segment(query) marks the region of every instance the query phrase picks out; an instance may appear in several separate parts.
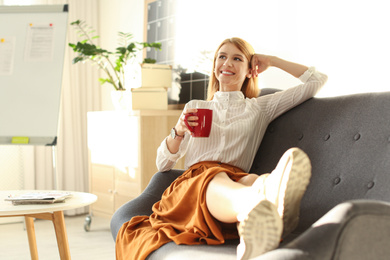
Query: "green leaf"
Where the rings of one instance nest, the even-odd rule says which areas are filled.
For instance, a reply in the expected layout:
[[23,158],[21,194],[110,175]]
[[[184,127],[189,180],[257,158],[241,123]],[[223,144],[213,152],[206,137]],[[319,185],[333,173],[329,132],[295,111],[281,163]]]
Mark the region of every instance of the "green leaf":
[[116,61],[116,65],[114,69],[119,72],[121,71],[122,67],[122,60],[121,59],[117,59]]
[[127,50],[125,47],[119,47],[115,50],[117,50],[117,53],[121,54],[125,54]]
[[156,63],[156,60],[154,59],[149,58],[145,58],[143,61],[143,63],[154,64]]
[[75,64],[79,62],[84,61],[86,58],[82,56],[78,56],[76,57],[72,60],[73,65],[74,64]]
[[118,32],[118,35],[120,38],[124,38],[128,40],[129,39],[133,38],[133,35],[130,33]]
[[127,46],[127,50],[131,53],[136,51],[137,50],[133,50],[136,48],[136,44],[135,43],[131,43]]
[[110,79],[106,78],[108,79],[100,78],[99,77],[99,81],[102,86],[103,84],[108,83],[113,84],[113,83]]
[[79,20],[77,20],[73,22],[72,21],[71,25],[80,25],[81,21]]
[[163,44],[159,43],[150,43],[144,42],[142,43],[145,49],[145,47],[148,47],[154,48],[160,50],[161,50],[161,45]]

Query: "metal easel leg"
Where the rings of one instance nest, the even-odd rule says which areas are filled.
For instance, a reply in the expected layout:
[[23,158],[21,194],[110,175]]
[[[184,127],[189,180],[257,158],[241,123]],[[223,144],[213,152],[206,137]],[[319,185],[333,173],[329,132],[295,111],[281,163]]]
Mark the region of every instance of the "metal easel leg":
[[53,171],[53,180],[54,190],[57,190],[59,186],[59,182],[57,169],[56,165],[57,153],[57,147],[58,146],[54,145],[52,147],[52,153]]

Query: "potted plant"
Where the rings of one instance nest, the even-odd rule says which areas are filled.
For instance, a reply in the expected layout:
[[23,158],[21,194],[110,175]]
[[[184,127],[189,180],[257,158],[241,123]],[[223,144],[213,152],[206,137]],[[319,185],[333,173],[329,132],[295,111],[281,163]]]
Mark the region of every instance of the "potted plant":
[[[85,21],[78,20],[71,23],[71,25],[77,29],[79,36],[82,40],[74,44],[69,42],[69,46],[78,54],[73,60],[73,64],[74,64],[88,60],[99,67],[98,68],[104,72],[107,78],[100,78],[99,80],[101,84],[109,83],[117,90],[126,90],[124,82],[125,82],[125,68],[128,62],[134,62],[142,50],[147,47],[154,48],[157,50],[161,50],[161,43],[153,43],[132,41],[133,35],[129,33],[118,32],[119,40],[119,47],[117,47],[115,52],[111,52],[100,47],[94,43],[94,39],[99,38],[99,36],[95,35],[95,30],[88,26]],[[146,58],[142,63],[155,63],[156,60]]]

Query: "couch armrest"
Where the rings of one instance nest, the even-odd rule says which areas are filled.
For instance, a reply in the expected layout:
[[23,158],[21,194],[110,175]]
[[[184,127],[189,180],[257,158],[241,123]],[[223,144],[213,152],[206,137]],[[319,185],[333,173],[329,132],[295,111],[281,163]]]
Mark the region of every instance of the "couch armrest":
[[130,220],[133,216],[150,215],[152,212],[152,207],[156,202],[160,200],[163,193],[175,179],[184,172],[181,170],[173,170],[166,172],[159,172],[154,175],[145,190],[136,198],[126,203],[119,208],[114,214],[112,218],[110,223],[112,235],[115,241],[118,232],[122,225],[126,222]]
[[290,260],[295,259],[322,259],[387,259],[390,254],[390,248],[389,244],[390,238],[390,203],[380,201],[362,200],[355,200],[342,203],[335,207],[315,223],[301,235],[284,247],[267,253],[257,258],[257,260],[280,259]]

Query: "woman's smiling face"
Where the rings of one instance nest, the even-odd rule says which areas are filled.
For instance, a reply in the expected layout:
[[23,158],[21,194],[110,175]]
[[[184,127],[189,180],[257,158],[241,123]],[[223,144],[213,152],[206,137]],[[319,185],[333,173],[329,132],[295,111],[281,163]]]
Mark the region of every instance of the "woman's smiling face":
[[215,69],[214,73],[219,82],[220,87],[219,91],[240,91],[244,81],[247,77],[251,77],[251,70],[249,67],[249,62],[244,55],[234,44],[230,43],[226,43],[219,49],[218,54],[216,58],[215,65]]

